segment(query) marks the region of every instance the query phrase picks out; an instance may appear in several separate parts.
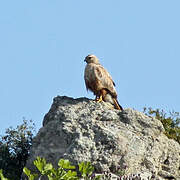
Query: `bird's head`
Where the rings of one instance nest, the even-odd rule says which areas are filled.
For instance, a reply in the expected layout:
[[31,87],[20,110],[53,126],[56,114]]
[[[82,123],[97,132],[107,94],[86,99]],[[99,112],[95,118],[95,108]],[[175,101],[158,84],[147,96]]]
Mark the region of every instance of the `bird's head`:
[[87,64],[92,63],[99,64],[99,62],[98,58],[94,55],[90,55],[86,56],[85,60],[84,60]]

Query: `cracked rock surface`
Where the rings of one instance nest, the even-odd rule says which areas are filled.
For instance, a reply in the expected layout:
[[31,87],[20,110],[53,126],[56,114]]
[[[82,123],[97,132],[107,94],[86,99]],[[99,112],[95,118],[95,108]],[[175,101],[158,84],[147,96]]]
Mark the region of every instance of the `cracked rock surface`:
[[33,160],[38,156],[45,157],[47,161],[52,163],[56,167],[60,158],[68,159],[75,165],[79,162],[86,161],[90,161],[94,166],[97,173],[101,173],[105,171],[109,171],[115,174],[118,174],[119,169],[124,171],[126,175],[135,174],[146,174],[146,178],[154,177],[157,179],[175,178],[180,180],[180,145],[173,140],[167,138],[164,134],[164,128],[160,121],[154,118],[147,116],[140,112],[130,109],[126,109],[123,111],[112,109],[106,102],[98,103],[86,98],[81,98],[75,99],[64,96],[59,96],[53,99],[53,103],[49,111],[45,116],[43,122],[43,126],[34,139],[29,158],[26,165],[29,169],[34,170]]

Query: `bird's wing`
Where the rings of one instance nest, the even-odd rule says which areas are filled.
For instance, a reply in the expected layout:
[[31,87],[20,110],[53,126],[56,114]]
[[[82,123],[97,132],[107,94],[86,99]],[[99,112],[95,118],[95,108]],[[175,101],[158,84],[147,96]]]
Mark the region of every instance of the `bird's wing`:
[[86,65],[86,66],[84,74],[84,78],[86,87],[87,90],[91,90],[91,91],[95,92],[96,87],[95,89],[96,83],[96,79],[95,75],[94,70],[95,69],[93,64],[91,65],[90,64]]
[[94,73],[100,84],[102,88],[109,90],[110,93],[115,97],[117,97],[117,95],[114,85],[115,87],[115,84],[112,79],[112,78],[105,68],[104,67],[100,65],[96,65],[94,69]]

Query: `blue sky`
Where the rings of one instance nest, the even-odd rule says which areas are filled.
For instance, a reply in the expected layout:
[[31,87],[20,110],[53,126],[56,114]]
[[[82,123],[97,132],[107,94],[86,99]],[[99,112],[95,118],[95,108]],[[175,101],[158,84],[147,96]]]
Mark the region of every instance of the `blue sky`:
[[15,127],[22,122],[23,117],[34,121],[38,130],[42,125],[43,116],[48,112],[54,96],[63,95],[74,97],[83,97],[94,98],[91,92],[87,93],[85,88],[83,76],[85,64],[83,60],[87,54],[94,54],[99,58],[101,63],[110,73],[115,81],[118,94],[118,99],[121,105],[125,108],[132,108],[142,111],[143,106],[157,108],[161,108],[167,111],[172,110],[180,112],[180,85],[179,80],[180,74],[179,70],[180,64],[180,0],[175,0],[171,1],[167,0],[153,0],[149,1],[141,0],[115,0],[109,1],[103,0],[93,0],[89,1],[79,0],[34,0],[28,1],[19,0],[15,1],[0,1],[0,101],[0,119],[1,123],[0,134],[4,133],[5,129],[11,126]]

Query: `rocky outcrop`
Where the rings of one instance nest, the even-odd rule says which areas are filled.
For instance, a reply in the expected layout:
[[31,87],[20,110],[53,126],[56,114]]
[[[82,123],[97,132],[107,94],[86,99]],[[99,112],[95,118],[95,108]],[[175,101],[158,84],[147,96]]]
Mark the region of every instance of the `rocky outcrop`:
[[43,122],[43,126],[39,131],[37,135],[34,139],[30,155],[26,166],[32,170],[33,170],[33,161],[38,156],[45,157],[47,161],[51,162],[56,166],[60,158],[68,159],[75,164],[82,161],[91,161],[95,168],[97,173],[101,173],[104,171],[109,171],[115,174],[124,172],[126,175],[135,174],[139,174],[145,177],[145,179],[155,177],[155,179],[160,179],[173,178],[180,179],[180,145],[173,140],[167,138],[164,134],[164,129],[160,121],[154,118],[145,115],[137,111],[130,109],[126,109],[123,111],[112,109],[108,103],[98,103],[86,98],[81,98],[75,99],[63,96],[57,96],[54,100],[49,112],[45,116]]

